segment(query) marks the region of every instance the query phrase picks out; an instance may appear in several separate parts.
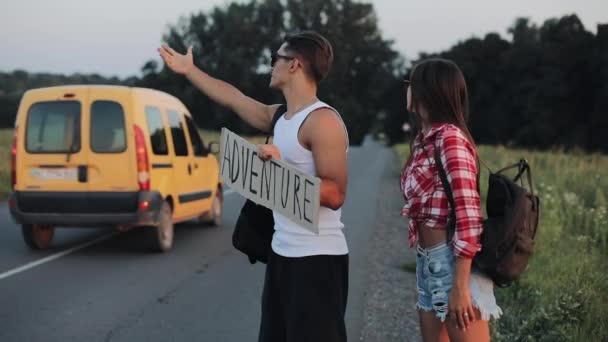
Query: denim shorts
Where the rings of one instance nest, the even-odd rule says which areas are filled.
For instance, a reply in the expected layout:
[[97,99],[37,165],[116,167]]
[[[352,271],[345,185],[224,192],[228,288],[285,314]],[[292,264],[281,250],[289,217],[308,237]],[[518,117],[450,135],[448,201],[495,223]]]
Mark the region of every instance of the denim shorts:
[[[445,243],[424,249],[417,245],[417,265],[416,269],[417,277],[417,288],[419,296],[417,305],[417,309],[425,311],[433,311],[442,322],[446,320],[449,293],[453,283],[454,261],[453,248]],[[473,269],[470,276],[469,283],[469,288],[472,299],[472,303],[475,308],[479,309],[483,320],[497,319],[503,313],[496,301],[493,290],[494,286],[492,280]]]

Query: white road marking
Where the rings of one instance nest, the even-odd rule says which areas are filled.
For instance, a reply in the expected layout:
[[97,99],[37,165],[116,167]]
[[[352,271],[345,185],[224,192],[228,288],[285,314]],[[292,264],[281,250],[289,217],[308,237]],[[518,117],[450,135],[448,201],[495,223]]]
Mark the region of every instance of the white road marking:
[[[35,261],[29,263],[0,274],[0,280],[7,278],[14,275],[44,264],[52,261],[75,252],[85,248],[101,242],[111,238],[119,234],[119,232],[114,232],[114,233],[104,236],[58,253],[51,255],[39,260]],[[228,195],[236,193],[233,189],[229,189],[224,191],[224,195]]]
[[11,276],[28,270],[67,255],[75,252],[82,249],[98,243],[109,239],[119,234],[118,231],[110,234],[82,244],[77,246],[55,254],[49,256],[39,260],[29,263],[6,272],[0,274],[0,280],[7,278]]

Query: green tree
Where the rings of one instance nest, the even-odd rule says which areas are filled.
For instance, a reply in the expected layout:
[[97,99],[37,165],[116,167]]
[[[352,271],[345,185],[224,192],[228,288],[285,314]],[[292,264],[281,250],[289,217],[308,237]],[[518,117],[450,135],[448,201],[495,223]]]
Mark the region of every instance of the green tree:
[[[270,54],[277,49],[286,33],[310,29],[318,31],[326,36],[333,44],[335,55],[334,65],[328,78],[322,82],[319,91],[319,97],[334,106],[343,115],[352,143],[359,143],[374,123],[380,111],[387,111],[385,105],[388,92],[395,79],[395,67],[400,61],[399,54],[391,48],[392,42],[382,39],[377,26],[377,18],[371,4],[360,3],[349,0],[285,0],[263,0],[242,4],[231,4],[225,7],[217,7],[208,13],[201,12],[193,15],[170,28],[163,39],[178,51],[184,52],[189,45],[193,46],[197,65],[210,74],[235,85],[245,93],[263,102],[282,102],[280,95],[268,88]],[[238,132],[251,132],[250,128],[226,109],[219,107],[197,91],[182,77],[174,75],[164,67],[158,76],[158,87],[181,98],[192,110],[198,122],[204,127],[215,128],[226,126]],[[156,79],[148,74],[149,79],[141,81],[143,86]]]
[[608,24],[598,25],[597,32],[595,39],[596,47],[592,63],[594,71],[593,74],[593,82],[586,88],[593,93],[593,107],[588,125],[589,134],[588,135],[588,142],[590,150],[597,150],[608,151],[608,141],[606,138],[606,132],[608,129]]

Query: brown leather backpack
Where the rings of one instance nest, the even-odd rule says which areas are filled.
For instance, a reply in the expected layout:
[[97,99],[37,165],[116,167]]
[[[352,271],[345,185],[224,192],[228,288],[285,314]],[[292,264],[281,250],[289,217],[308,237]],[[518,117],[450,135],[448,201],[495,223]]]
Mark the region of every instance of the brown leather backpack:
[[[483,221],[483,232],[481,236],[481,251],[473,258],[473,267],[490,277],[498,287],[507,287],[522,275],[533,252],[534,241],[539,221],[539,214],[540,204],[538,196],[534,195],[530,166],[524,158],[517,163],[506,167],[495,173],[490,172],[486,203],[488,217]],[[455,229],[455,203],[450,185],[437,148],[435,148],[435,163],[445,191],[452,209],[450,213],[450,225],[448,229],[448,243],[451,242]],[[517,168],[517,175],[512,179],[502,173],[513,168]],[[523,186],[523,177],[526,173],[529,190]]]

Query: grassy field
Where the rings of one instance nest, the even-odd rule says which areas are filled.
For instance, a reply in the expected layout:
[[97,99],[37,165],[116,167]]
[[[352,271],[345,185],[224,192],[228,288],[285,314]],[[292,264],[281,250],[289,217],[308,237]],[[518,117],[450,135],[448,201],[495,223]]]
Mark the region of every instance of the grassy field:
[[[10,175],[10,151],[13,134],[13,129],[0,129],[0,199],[5,199],[9,191]],[[200,131],[205,144],[208,144],[212,141],[219,142],[220,132],[212,131]],[[263,143],[266,138],[258,136],[254,136],[252,137],[244,137],[252,143]]]
[[0,199],[5,199],[7,195],[9,190],[10,176],[10,150],[12,141],[13,133],[13,129],[0,129]]
[[[525,275],[517,284],[505,289],[496,289],[498,300],[506,314],[492,326],[494,341],[608,341],[608,252],[608,202],[608,157],[595,154],[569,154],[558,152],[536,152],[495,147],[480,146],[480,156],[493,171],[518,161],[523,156],[530,162],[536,190],[541,200],[541,212],[540,225],[533,258]],[[404,161],[410,148],[405,145],[398,145],[395,149]],[[487,188],[487,169],[481,175],[482,198]]]

